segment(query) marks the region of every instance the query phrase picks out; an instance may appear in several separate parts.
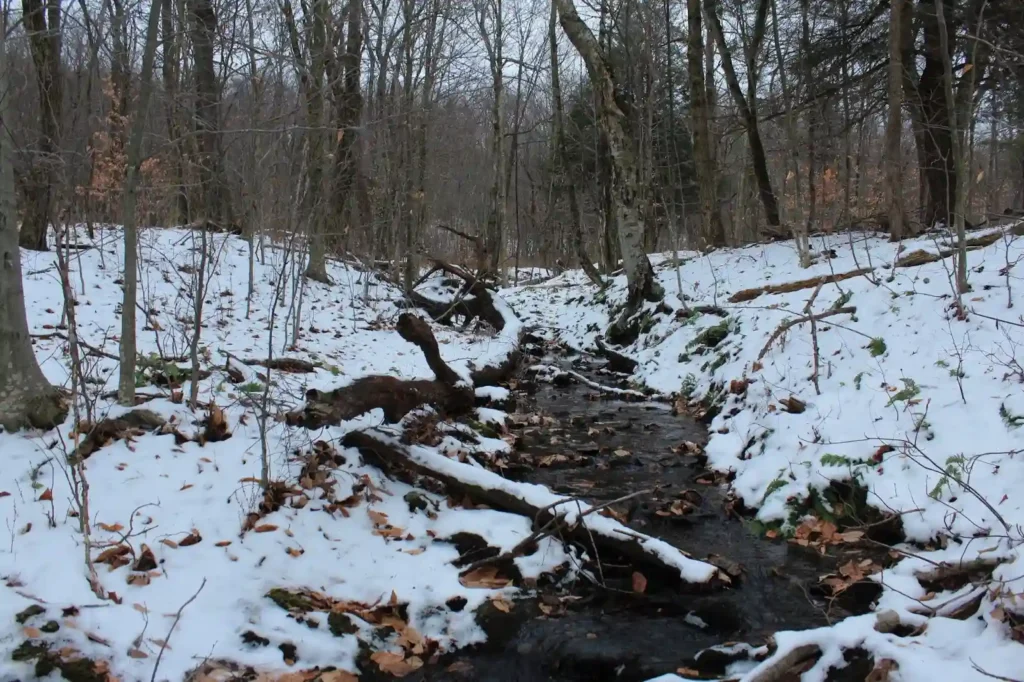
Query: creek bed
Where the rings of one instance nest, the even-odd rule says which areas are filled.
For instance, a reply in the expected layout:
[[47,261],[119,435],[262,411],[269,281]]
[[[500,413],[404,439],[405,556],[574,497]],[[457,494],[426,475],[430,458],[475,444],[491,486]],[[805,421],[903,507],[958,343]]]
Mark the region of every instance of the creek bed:
[[[509,613],[483,608],[477,618],[489,636],[487,644],[457,652],[415,673],[413,680],[487,680],[514,682],[617,680],[644,680],[681,669],[708,679],[738,672],[733,661],[747,659],[749,646],[762,646],[775,631],[818,627],[866,609],[872,595],[851,595],[853,603],[826,602],[817,587],[820,576],[835,570],[837,563],[864,557],[863,550],[843,547],[825,554],[759,536],[733,509],[724,477],[705,470],[698,450],[685,443],[704,444],[708,435],[704,426],[690,418],[673,414],[667,405],[597,398],[593,389],[579,382],[542,383],[525,380],[516,393],[518,412],[530,415],[513,429],[519,439],[506,476],[545,485],[554,491],[595,503],[608,502],[641,490],[656,489],[656,493],[622,504],[617,513],[634,530],[661,538],[699,559],[710,558],[739,576],[730,588],[722,590],[670,587],[652,576],[641,595],[633,591],[634,569],[619,557],[601,557],[601,566],[588,565],[593,581],[580,580],[571,588],[540,588],[538,599],[522,601]],[[606,385],[616,381],[585,356],[544,358]]]

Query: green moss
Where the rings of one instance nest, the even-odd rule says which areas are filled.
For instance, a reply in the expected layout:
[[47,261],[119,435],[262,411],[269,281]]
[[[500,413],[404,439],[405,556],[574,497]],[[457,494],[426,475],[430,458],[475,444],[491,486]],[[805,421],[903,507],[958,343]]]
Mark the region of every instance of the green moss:
[[359,628],[346,614],[331,612],[328,617],[328,626],[330,631],[334,636],[339,637],[351,634],[355,634]]
[[311,600],[307,595],[290,591],[284,588],[273,588],[265,595],[283,609],[290,611],[308,612],[314,610],[314,605]]
[[31,618],[37,615],[45,614],[45,608],[37,604],[33,604],[17,614],[15,618],[19,624],[24,624]]
[[692,339],[687,345],[688,350],[698,347],[712,348],[718,345],[727,338],[731,331],[730,326],[730,320],[727,318],[718,323],[705,329]]

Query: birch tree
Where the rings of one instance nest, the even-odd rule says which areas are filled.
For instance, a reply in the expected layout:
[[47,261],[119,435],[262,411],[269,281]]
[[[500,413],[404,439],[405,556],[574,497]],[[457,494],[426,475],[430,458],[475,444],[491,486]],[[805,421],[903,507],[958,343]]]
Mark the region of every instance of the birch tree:
[[579,16],[572,0],[555,0],[562,28],[584,61],[595,92],[598,106],[598,125],[607,140],[611,170],[612,201],[617,222],[618,239],[628,283],[628,296],[626,305],[621,315],[614,323],[609,335],[615,337],[626,332],[630,317],[639,309],[644,300],[655,301],[663,297],[664,291],[655,279],[653,269],[644,250],[644,228],[638,204],[642,196],[639,190],[639,174],[633,151],[633,144],[627,133],[625,114],[616,100],[615,82],[611,68],[593,33]]

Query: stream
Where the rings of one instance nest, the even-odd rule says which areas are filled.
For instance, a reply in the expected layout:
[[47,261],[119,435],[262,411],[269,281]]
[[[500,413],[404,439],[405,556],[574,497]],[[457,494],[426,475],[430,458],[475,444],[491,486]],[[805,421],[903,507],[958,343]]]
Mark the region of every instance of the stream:
[[[649,575],[642,594],[635,592],[634,569],[625,559],[601,556],[600,566],[588,565],[594,580],[578,580],[571,586],[540,586],[538,599],[518,601],[509,613],[483,607],[477,617],[488,636],[487,644],[454,652],[410,677],[419,680],[487,680],[515,682],[615,680],[640,681],[675,671],[703,679],[739,675],[752,647],[760,647],[778,630],[814,628],[866,609],[870,596],[852,604],[828,603],[817,588],[819,577],[836,569],[837,562],[863,557],[862,549],[831,549],[827,555],[758,535],[733,507],[724,476],[705,470],[698,446],[707,441],[706,427],[690,418],[673,414],[668,405],[600,398],[592,387],[573,381],[539,382],[528,372],[515,390],[517,446],[506,473],[509,478],[543,484],[558,493],[578,497],[594,504],[618,499],[636,491],[656,490],[617,506],[617,515],[634,530],[661,538],[699,559],[709,559],[735,576],[731,588],[716,590],[690,585],[674,585]],[[605,386],[616,383],[615,375],[602,371],[603,361],[586,356],[533,347],[534,361],[573,370]],[[835,680],[864,678],[845,676],[858,666],[849,666]]]

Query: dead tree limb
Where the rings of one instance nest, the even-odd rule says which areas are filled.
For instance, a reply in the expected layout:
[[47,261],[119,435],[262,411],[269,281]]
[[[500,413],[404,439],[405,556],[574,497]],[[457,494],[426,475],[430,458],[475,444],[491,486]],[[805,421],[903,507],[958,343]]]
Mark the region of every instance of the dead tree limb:
[[[378,429],[348,433],[341,442],[344,446],[358,449],[366,460],[386,472],[405,471],[441,482],[455,496],[464,497],[492,508],[521,515],[533,520],[539,529],[559,515],[570,515],[577,510],[577,502],[568,497],[560,499],[547,491],[509,481],[497,474],[450,459],[425,447],[404,445],[395,437]],[[664,574],[666,579],[712,587],[720,587],[730,580],[714,566],[691,558],[680,550],[656,538],[631,532],[613,519],[594,514],[586,524],[580,518],[568,517],[565,524],[566,535],[586,547],[596,546],[599,550],[626,557],[639,564]]]
[[833,283],[865,275],[873,271],[870,267],[842,273],[832,274],[780,284],[768,285],[760,287],[738,291],[729,298],[729,302],[736,303],[750,301],[762,295],[769,294],[787,293],[824,284]]
[[306,393],[307,403],[302,409],[288,414],[285,421],[291,425],[315,428],[348,420],[377,408],[383,409],[386,422],[396,423],[411,411],[423,405],[431,405],[444,414],[461,414],[474,407],[474,393],[470,386],[460,382],[460,376],[441,358],[437,342],[428,324],[423,320],[409,313],[403,313],[399,318],[397,329],[402,338],[420,348],[435,376],[435,380],[402,380],[392,376],[380,375],[365,377],[345,386],[326,393],[313,388]]
[[625,374],[633,374],[639,364],[637,361],[625,355],[607,347],[601,339],[597,338],[595,342],[599,355],[606,359],[608,368],[613,371]]

